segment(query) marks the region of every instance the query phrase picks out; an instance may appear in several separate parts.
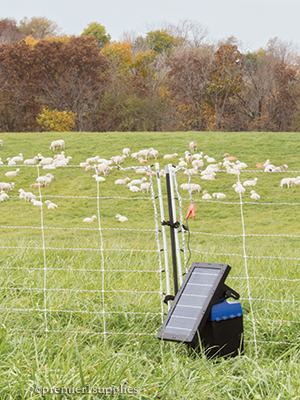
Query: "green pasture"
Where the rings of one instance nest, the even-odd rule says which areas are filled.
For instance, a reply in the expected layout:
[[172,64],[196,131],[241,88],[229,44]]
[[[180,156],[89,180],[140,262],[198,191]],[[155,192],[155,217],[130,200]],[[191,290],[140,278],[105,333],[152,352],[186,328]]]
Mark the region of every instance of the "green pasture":
[[[2,133],[3,146],[0,153],[4,165],[0,167],[0,182],[15,182],[15,189],[8,193],[10,198],[0,203],[0,291],[1,295],[0,348],[1,360],[0,399],[37,399],[42,397],[42,387],[46,398],[73,399],[209,399],[300,399],[299,336],[300,319],[299,258],[300,186],[280,189],[281,178],[299,176],[300,139],[298,133],[225,133],[219,132],[131,133]],[[177,152],[179,156],[170,162],[177,164],[192,140],[198,141],[198,149],[221,162],[226,152],[249,165],[240,176],[241,182],[258,177],[255,189],[262,199],[255,201],[250,199],[250,187],[242,197],[242,211],[239,196],[231,186],[238,181],[235,175],[219,172],[214,181],[203,181],[199,175],[192,176],[192,182],[201,184],[201,194],[192,193],[196,208],[196,219],[189,219],[190,239],[185,233],[185,247],[192,249],[189,264],[194,261],[229,263],[232,269],[226,283],[240,293],[244,315],[245,353],[233,359],[209,360],[202,354],[194,354],[182,344],[157,341],[156,336],[167,308],[162,304],[161,289],[166,292],[166,276],[159,268],[165,269],[163,254],[158,252],[155,228],[155,212],[150,193],[132,193],[126,185],[113,185],[117,178],[137,179],[143,177],[132,170],[121,171],[115,167],[99,186],[91,176],[95,173],[76,166],[92,156],[110,159],[128,146],[132,152],[152,147],[159,151],[158,161],[161,170],[167,164],[162,155]],[[56,154],[49,149],[52,140],[65,139],[67,156],[72,156],[71,167],[43,171],[42,167],[20,165],[20,176],[8,179],[4,174],[16,168],[8,168],[6,159],[22,153],[25,159],[40,153],[46,158]],[[20,188],[35,193],[43,202],[48,199],[59,205],[55,210],[37,207],[18,198]],[[256,170],[255,165],[267,159],[276,165],[287,164],[289,173],[266,173]],[[48,188],[29,189],[38,176],[49,172],[55,177]],[[226,200],[202,200],[202,191],[226,193]],[[179,189],[184,217],[190,201],[188,192]],[[168,216],[165,181],[162,177],[162,185],[166,220]],[[121,166],[125,168],[139,165],[138,161],[130,157]],[[178,186],[189,179],[181,170],[177,175]],[[93,215],[100,216],[93,224],[85,224],[82,220]],[[118,212],[129,220],[122,224],[114,217]],[[63,393],[63,388],[79,388],[77,394]],[[244,257],[242,213],[244,221],[246,262]],[[157,198],[155,204],[160,224],[159,202]],[[154,191],[157,196],[157,181],[153,176]],[[171,254],[169,250],[169,266],[171,271]],[[121,385],[129,390],[121,392]],[[116,388],[105,392],[103,388]]]

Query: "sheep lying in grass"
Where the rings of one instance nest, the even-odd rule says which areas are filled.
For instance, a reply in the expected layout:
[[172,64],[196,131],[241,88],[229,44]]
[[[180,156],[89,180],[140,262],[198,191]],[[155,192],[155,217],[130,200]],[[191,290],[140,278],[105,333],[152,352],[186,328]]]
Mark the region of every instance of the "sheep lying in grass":
[[9,196],[3,191],[1,191],[0,194],[0,202],[4,201],[4,200],[9,198]]
[[47,208],[50,209],[48,210],[58,208],[58,206],[54,203],[49,200],[47,200],[46,199],[45,204],[47,204]]
[[128,218],[119,214],[118,215],[117,213],[116,218],[118,218],[120,222],[124,222],[128,221]]
[[118,179],[113,183],[117,185],[122,184],[128,184],[126,183],[130,181],[130,179],[131,178],[127,177],[123,179]]
[[213,193],[213,197],[218,199],[222,199],[226,198],[226,195],[223,193]]
[[89,223],[93,223],[96,219],[97,218],[94,214],[91,218],[88,217],[83,219],[83,222]]
[[254,178],[253,180],[249,180],[244,182],[243,185],[244,186],[256,186],[258,179],[259,178]]
[[18,168],[14,171],[9,171],[4,174],[6,175],[4,176],[11,177],[19,175],[20,169]]

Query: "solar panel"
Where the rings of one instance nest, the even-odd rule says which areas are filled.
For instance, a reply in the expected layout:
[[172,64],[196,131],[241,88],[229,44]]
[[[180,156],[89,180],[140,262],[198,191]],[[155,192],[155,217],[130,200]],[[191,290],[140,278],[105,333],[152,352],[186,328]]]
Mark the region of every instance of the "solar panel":
[[192,343],[201,331],[208,318],[212,306],[225,298],[229,288],[224,283],[227,276],[231,268],[228,264],[223,264],[199,262],[193,262],[179,290],[176,295],[171,307],[157,336],[160,339],[183,342],[188,343]]

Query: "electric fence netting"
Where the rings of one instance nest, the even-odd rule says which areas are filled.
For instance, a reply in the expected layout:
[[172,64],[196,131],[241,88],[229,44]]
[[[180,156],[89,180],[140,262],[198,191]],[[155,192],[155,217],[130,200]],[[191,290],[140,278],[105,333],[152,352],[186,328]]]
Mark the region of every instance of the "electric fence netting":
[[[165,182],[157,164],[144,167],[149,177],[149,186],[146,193],[109,189],[97,180],[87,186],[79,166],[57,169],[56,175],[62,174],[70,179],[77,179],[82,188],[81,196],[73,196],[63,183],[56,192],[47,188],[39,189],[38,198],[43,204],[40,209],[19,199],[16,194],[10,196],[11,207],[22,222],[19,226],[10,224],[9,217],[1,212],[1,250],[0,267],[2,274],[0,289],[2,294],[1,310],[8,332],[64,332],[102,335],[105,341],[110,335],[156,335],[171,301],[164,303],[165,296],[174,294],[171,264],[166,212],[168,201]],[[175,239],[180,285],[192,261],[227,263],[232,267],[227,283],[240,293],[244,314],[245,342],[254,343],[256,353],[262,343],[278,345],[297,344],[298,337],[300,296],[298,289],[300,281],[298,269],[300,259],[299,236],[294,228],[296,220],[300,221],[300,203],[283,201],[249,201],[245,194],[236,194],[234,201],[213,199],[202,200],[198,193],[192,196],[190,173],[184,168],[174,168],[170,164],[166,169],[171,176],[171,200],[173,207],[173,219],[176,224]],[[41,166],[19,165],[25,173],[35,178],[41,176]],[[184,197],[178,183],[184,180],[183,172],[188,173],[189,195]],[[185,213],[191,203],[196,205],[196,219],[186,220]],[[60,206],[52,213],[47,210],[44,200],[49,199]],[[98,218],[90,225],[82,224],[82,218],[93,214]],[[115,216],[119,213],[129,216],[127,223],[121,223]],[[133,176],[139,167],[119,168]],[[239,181],[244,172],[231,178]],[[202,191],[206,184],[200,182]]]
[[[5,321],[5,325],[9,332],[64,332],[103,335],[105,341],[109,335],[155,335],[167,308],[163,303],[163,293],[170,292],[170,279],[168,269],[167,248],[160,244],[162,237],[161,219],[158,214],[157,203],[163,199],[160,179],[153,179],[153,175],[159,177],[150,167],[146,167],[149,177],[149,186],[146,193],[131,193],[127,187],[128,196],[109,196],[102,182],[97,180],[92,184],[94,194],[87,196],[57,195],[40,188],[37,198],[44,205],[36,207],[15,195],[10,195],[9,201],[16,212],[27,210],[26,225],[8,225],[3,215],[1,227],[1,266],[2,276],[0,288],[3,300],[0,307]],[[97,218],[94,223],[87,225],[74,220],[68,220],[68,214],[74,215],[74,210],[78,210],[78,215],[84,216],[94,213]],[[53,214],[48,211],[45,202],[46,198],[60,205]],[[69,179],[76,176],[77,166],[64,167],[64,174],[70,174]],[[128,216],[128,221],[124,225],[115,217],[118,212]],[[41,174],[41,166],[35,166],[34,173],[39,178]],[[147,221],[147,228],[139,228],[140,220]],[[133,171],[139,167],[119,168],[124,171]],[[163,240],[166,246],[166,236],[164,231]],[[9,240],[4,239],[9,232]],[[130,208],[131,216],[127,214]]]

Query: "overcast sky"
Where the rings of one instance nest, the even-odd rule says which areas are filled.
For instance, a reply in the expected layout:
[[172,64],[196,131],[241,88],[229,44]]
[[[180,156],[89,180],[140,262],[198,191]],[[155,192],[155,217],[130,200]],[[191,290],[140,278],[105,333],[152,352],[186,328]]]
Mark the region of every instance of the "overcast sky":
[[118,40],[124,31],[135,31],[141,34],[146,33],[149,27],[159,29],[162,21],[177,23],[181,18],[200,22],[209,31],[209,40],[217,40],[224,39],[230,36],[234,36],[244,44],[243,49],[256,50],[265,46],[268,40],[275,37],[285,41],[292,41],[296,44],[300,44],[300,0],[180,0],[152,0],[148,1],[132,0],[55,0],[48,1],[34,0],[0,0],[0,18],[10,17],[18,21],[24,17],[44,16],[56,22],[62,29],[65,34],[81,34],[88,23],[95,21],[105,26],[107,31],[111,35],[113,40]]

